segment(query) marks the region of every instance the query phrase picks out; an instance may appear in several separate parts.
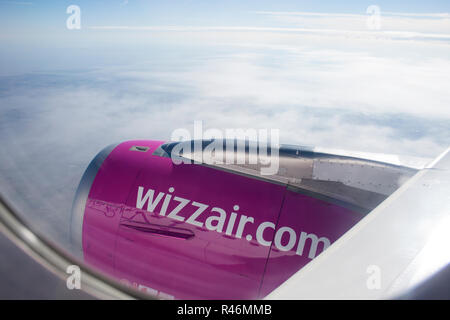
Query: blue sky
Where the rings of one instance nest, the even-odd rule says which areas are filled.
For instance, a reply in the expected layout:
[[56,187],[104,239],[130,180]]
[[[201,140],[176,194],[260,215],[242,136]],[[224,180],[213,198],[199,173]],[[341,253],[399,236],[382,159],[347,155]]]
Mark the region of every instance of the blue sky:
[[268,23],[252,13],[256,11],[297,11],[335,13],[345,13],[364,14],[369,5],[378,5],[384,11],[421,13],[450,12],[450,2],[441,0],[435,1],[337,1],[330,0],[318,1],[282,1],[255,0],[249,1],[240,1],[236,0],[220,1],[215,0],[167,1],[121,0],[105,1],[41,1],[25,0],[23,1],[0,1],[0,27],[9,29],[13,28],[26,29],[30,27],[41,29],[52,28],[57,28],[64,25],[65,17],[65,9],[72,4],[80,6],[86,25],[131,25],[135,26],[150,25],[264,25]]
[[[91,159],[106,145],[130,139],[170,139],[171,132],[178,128],[192,129],[194,120],[203,120],[205,128],[280,128],[280,142],[329,148],[428,157],[433,158],[450,145],[450,1],[274,1],[4,1],[0,1],[0,134],[3,144],[0,150],[0,189],[26,217],[63,245],[67,245],[71,202],[80,177]],[[76,3],[81,9],[81,30],[68,30],[66,7]],[[381,29],[368,30],[366,8],[377,4],[381,10]]]

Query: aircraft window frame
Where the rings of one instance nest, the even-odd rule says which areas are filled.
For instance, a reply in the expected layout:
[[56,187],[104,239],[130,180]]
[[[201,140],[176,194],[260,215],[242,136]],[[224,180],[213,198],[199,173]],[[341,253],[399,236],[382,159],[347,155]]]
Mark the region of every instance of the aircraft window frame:
[[67,266],[78,265],[82,274],[81,281],[81,285],[84,291],[93,296],[100,299],[151,299],[160,299],[149,294],[145,294],[127,286],[80,261],[77,257],[71,255],[48,239],[32,226],[24,221],[13,207],[0,195],[0,231],[28,255],[42,266],[54,273],[58,277],[64,281],[67,277]]

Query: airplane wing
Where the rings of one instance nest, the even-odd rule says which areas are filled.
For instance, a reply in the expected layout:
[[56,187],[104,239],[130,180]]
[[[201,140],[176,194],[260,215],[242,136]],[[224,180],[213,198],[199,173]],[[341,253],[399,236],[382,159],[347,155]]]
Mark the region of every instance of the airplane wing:
[[425,281],[447,268],[450,262],[450,197],[450,148],[433,162],[419,171],[409,180],[319,256],[291,277],[269,295],[265,299],[380,299],[401,298],[406,296]]

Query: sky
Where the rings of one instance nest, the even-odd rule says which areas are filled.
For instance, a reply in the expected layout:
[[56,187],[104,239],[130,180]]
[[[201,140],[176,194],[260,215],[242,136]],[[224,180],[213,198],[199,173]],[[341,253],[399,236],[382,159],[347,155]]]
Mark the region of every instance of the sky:
[[[398,154],[433,158],[450,145],[450,1],[123,1],[0,1],[0,134],[2,141],[0,152],[0,190],[26,218],[63,246],[67,246],[70,210],[74,193],[83,172],[95,154],[107,145],[131,139],[169,139],[176,128],[192,129],[194,120],[202,120],[206,128],[280,128],[280,143],[370,152]],[[80,7],[80,29],[68,29],[66,23],[71,14],[66,11],[71,4]],[[380,9],[379,21],[373,14],[369,7]]]

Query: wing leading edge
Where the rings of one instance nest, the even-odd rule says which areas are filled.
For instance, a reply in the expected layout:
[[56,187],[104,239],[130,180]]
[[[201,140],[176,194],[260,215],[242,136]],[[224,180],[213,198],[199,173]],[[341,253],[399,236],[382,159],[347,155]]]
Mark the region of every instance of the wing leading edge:
[[405,296],[415,287],[441,270],[450,263],[450,252],[447,247],[450,242],[450,172],[450,147],[433,162],[419,171],[411,178],[323,253],[266,297],[266,299],[385,299]]

